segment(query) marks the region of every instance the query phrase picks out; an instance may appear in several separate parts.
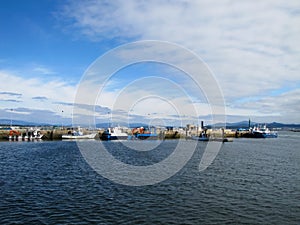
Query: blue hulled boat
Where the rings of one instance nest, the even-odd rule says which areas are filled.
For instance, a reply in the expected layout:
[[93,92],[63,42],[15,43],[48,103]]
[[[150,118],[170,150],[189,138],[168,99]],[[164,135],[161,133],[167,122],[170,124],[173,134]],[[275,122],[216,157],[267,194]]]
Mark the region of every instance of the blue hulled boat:
[[100,138],[102,140],[127,140],[128,138],[128,134],[124,132],[122,128],[118,126],[119,127],[109,128],[103,132]]
[[271,131],[265,126],[267,125],[262,126],[264,127],[254,127],[250,129],[251,133],[252,134],[254,138],[277,138],[278,136],[277,132]]

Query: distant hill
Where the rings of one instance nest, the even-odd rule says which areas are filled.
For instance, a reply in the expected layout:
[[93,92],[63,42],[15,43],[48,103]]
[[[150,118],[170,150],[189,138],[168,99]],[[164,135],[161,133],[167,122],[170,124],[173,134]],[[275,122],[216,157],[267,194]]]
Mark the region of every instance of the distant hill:
[[50,126],[50,124],[42,123],[31,122],[18,120],[12,120],[12,121],[8,119],[0,119],[0,125],[9,126],[12,124],[12,126]]
[[[249,121],[241,121],[239,122],[229,123],[228,121],[226,124],[226,128],[230,129],[243,128],[247,128],[248,130],[249,125]],[[224,127],[224,123],[216,123],[216,124],[205,126],[208,127]],[[250,125],[251,126],[253,126],[257,124],[256,122],[252,122],[251,120]]]
[[[290,129],[295,128],[299,129],[300,128],[300,124],[286,124],[274,122],[270,123],[262,123],[252,122],[251,120],[250,125],[252,127],[256,125],[262,125],[267,124],[265,125],[269,128],[278,128],[285,129],[283,128]],[[249,128],[249,121],[240,121],[242,122],[232,123],[227,123],[226,126],[229,129],[245,128]]]
[[[52,124],[42,123],[32,122],[17,120],[13,120],[12,123],[13,126],[61,126],[61,124],[57,125],[58,124]],[[293,129],[300,129],[300,124],[286,124],[274,122],[270,123],[266,123],[267,127],[270,128]],[[230,123],[226,123],[226,128],[231,129],[243,128],[248,129],[249,123],[248,121],[239,121],[241,122]],[[120,125],[118,126],[123,126],[131,128],[140,127],[148,127],[148,124],[144,123],[130,123],[130,124],[123,122],[119,123],[114,123],[111,125],[115,126]],[[11,120],[7,119],[0,119],[0,126],[10,126],[11,122]],[[108,123],[97,123],[95,128],[106,128],[108,125]],[[218,123],[217,124],[211,125],[206,125],[204,126],[208,128],[215,127],[224,127],[224,124]],[[251,122],[250,126],[252,127],[259,124],[263,125],[264,123]],[[69,127],[73,125],[70,124],[64,124],[65,127]]]
[[270,123],[269,124],[268,122],[267,127],[272,128],[295,128],[300,129],[300,124],[285,124],[274,122]]
[[[55,126],[59,127],[62,125],[60,124],[55,124],[43,123],[27,121],[17,120],[12,120],[12,126],[24,126],[28,127],[43,126]],[[11,120],[7,119],[0,119],[0,126],[10,126],[11,124]],[[72,125],[70,125],[64,124],[64,126],[68,127]]]
[[[247,128],[248,130],[249,126],[249,121],[239,121],[241,122],[230,123],[226,123],[226,127],[230,129],[243,128]],[[251,121],[250,124],[251,127],[255,125],[256,124],[258,123],[254,122]]]
[[[131,124],[126,123],[122,122],[124,123],[113,123],[112,126],[122,126],[131,128],[140,127],[148,127],[148,124],[142,123],[129,123]],[[96,126],[96,128],[106,128],[108,127],[108,123],[97,123]]]

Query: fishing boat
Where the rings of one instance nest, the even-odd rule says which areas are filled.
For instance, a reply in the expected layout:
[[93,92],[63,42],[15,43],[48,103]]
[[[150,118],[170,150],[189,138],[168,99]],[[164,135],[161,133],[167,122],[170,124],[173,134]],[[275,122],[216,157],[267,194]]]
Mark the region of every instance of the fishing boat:
[[66,135],[62,135],[62,139],[94,139],[96,137],[97,133],[85,134],[84,135],[80,127],[78,127],[78,130],[71,131]]
[[209,141],[209,138],[207,137],[193,136],[191,136],[191,139],[199,141]]
[[11,140],[25,141],[30,140],[41,140],[43,136],[43,135],[39,129],[35,129],[32,128],[28,129],[27,128],[26,132],[22,133],[20,131],[14,130],[10,130],[8,139]]
[[277,138],[278,136],[277,132],[271,131],[265,126],[267,125],[265,125],[262,127],[256,126],[250,129],[250,131],[252,135],[253,138]]
[[25,134],[23,134],[23,139],[26,140],[38,140],[42,139],[43,135],[39,129],[33,129],[31,128],[28,132],[27,130]]
[[209,141],[209,138],[205,135],[200,135],[198,136],[191,136],[191,139],[199,141]]
[[19,139],[23,136],[22,135],[19,131],[15,130],[12,128],[11,129],[9,133],[8,138],[10,140],[21,140]]
[[108,128],[106,129],[102,134],[100,138],[102,140],[127,140],[128,138],[128,134],[125,132],[123,130],[120,126],[116,126],[118,127]]
[[226,138],[222,137],[207,137],[207,135],[201,135],[199,136],[193,136],[191,137],[193,140],[206,142],[207,141],[223,142],[233,142],[233,139]]
[[150,130],[150,129],[142,127],[138,127],[140,128],[136,128],[132,129],[132,133],[135,138],[143,140],[146,139],[157,139],[158,137],[159,136],[155,133],[152,133]]

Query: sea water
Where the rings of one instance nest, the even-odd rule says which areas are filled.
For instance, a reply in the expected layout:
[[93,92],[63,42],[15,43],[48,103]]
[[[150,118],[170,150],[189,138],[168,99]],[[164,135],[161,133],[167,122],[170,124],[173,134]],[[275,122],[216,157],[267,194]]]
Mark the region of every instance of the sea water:
[[[0,224],[233,224],[299,224],[300,218],[300,133],[288,132],[280,132],[278,139],[235,139],[234,142],[224,143],[219,153],[214,161],[205,171],[199,172],[198,168],[206,143],[199,143],[193,156],[181,170],[169,179],[153,185],[135,187],[118,184],[103,177],[94,171],[84,159],[75,141],[11,142],[0,142]],[[104,144],[113,156],[126,163],[137,165],[149,165],[159,162],[170,155],[177,144],[177,140],[166,140],[159,144],[155,149],[141,152],[129,150],[122,142],[105,142]],[[90,144],[100,144],[98,140]]]

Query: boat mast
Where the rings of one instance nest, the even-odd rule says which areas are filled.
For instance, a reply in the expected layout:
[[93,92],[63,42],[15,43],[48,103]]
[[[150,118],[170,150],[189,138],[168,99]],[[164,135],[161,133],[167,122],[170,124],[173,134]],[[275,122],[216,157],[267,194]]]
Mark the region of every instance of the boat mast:
[[10,127],[12,127],[12,117],[13,109],[11,109],[10,118],[11,119],[10,123]]

